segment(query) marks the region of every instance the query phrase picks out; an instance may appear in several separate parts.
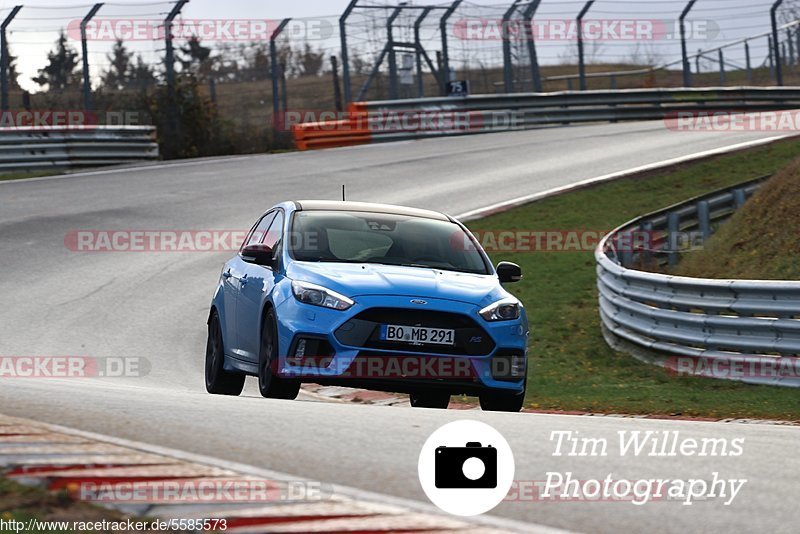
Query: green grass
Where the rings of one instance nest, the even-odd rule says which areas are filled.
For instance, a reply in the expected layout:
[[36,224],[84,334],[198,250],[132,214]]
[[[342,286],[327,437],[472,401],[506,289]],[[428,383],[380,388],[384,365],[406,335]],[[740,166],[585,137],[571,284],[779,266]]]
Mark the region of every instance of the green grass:
[[62,173],[59,171],[40,171],[36,172],[18,172],[6,173],[0,174],[0,181],[6,181],[51,176],[56,175]]
[[[32,519],[43,521],[67,522],[71,524],[75,522],[90,521],[119,521],[127,517],[121,513],[108,510],[71,500],[65,492],[52,492],[36,487],[23,486],[0,476],[0,518],[6,522],[12,520],[26,522]],[[74,532],[68,529],[57,531],[64,534]],[[11,532],[15,531],[8,529],[0,529],[0,533]]]
[[[510,289],[525,303],[531,325],[530,362],[528,405],[536,409],[612,413],[677,415],[720,418],[743,417],[799,420],[800,416],[800,396],[796,390],[670,375],[663,369],[641,363],[628,355],[616,353],[607,346],[601,333],[597,301],[595,262],[593,252],[492,253],[494,261],[513,261],[524,267],[525,279]],[[708,192],[777,171],[800,155],[800,142],[785,141],[733,155],[719,157],[643,177],[612,182],[544,200],[469,224],[472,230],[610,230],[635,217]]]
[[800,189],[800,158],[777,173],[707,242],[702,250],[690,253],[674,270],[676,274],[693,277],[751,279],[800,280]]

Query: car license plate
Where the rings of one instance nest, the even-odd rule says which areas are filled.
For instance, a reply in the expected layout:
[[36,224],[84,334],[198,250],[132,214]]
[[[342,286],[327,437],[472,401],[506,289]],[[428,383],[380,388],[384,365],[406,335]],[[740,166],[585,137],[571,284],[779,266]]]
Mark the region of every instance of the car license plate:
[[390,325],[382,325],[381,340],[401,342],[416,344],[455,345],[455,330],[445,329]]

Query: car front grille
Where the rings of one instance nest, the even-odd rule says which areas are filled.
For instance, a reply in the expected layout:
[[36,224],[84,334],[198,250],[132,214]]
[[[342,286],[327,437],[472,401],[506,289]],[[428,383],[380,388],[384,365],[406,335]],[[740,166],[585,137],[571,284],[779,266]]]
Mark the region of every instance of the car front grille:
[[[412,309],[388,308],[372,308],[361,313],[340,327],[334,334],[337,340],[344,345],[363,348],[418,353],[426,353],[477,356],[486,356],[494,350],[495,343],[486,331],[469,316],[453,313]],[[417,344],[380,340],[381,325],[414,326],[455,330],[455,345]]]

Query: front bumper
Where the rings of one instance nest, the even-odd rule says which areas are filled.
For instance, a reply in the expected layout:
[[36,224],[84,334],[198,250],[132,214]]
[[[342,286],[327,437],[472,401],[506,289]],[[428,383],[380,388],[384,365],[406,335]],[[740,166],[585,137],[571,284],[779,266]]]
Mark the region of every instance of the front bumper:
[[[286,300],[277,308],[280,357],[278,372],[280,376],[298,378],[306,382],[329,383],[408,393],[426,389],[440,389],[456,394],[475,394],[488,389],[514,394],[524,392],[527,369],[528,324],[524,312],[518,321],[488,323],[478,315],[479,307],[460,302],[427,298],[425,306],[412,304],[413,296],[399,297],[372,296],[358,298],[355,306],[344,312],[302,304],[292,297]],[[376,330],[381,323],[455,329],[456,333],[456,346],[417,345],[388,343],[379,339]]]

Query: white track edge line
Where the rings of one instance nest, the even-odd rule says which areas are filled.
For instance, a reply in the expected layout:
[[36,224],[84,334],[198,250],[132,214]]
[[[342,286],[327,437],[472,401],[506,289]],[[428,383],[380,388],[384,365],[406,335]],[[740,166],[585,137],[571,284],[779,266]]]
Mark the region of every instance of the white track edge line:
[[709,150],[657,162],[614,173],[603,175],[545,191],[523,196],[466,212],[454,217],[462,221],[470,221],[489,215],[494,214],[550,197],[588,186],[632,176],[641,173],[666,168],[674,165],[754,147],[793,137],[798,134],[791,134],[766,138]]

